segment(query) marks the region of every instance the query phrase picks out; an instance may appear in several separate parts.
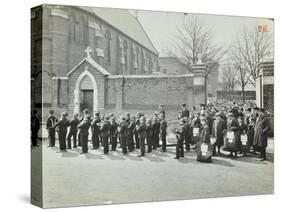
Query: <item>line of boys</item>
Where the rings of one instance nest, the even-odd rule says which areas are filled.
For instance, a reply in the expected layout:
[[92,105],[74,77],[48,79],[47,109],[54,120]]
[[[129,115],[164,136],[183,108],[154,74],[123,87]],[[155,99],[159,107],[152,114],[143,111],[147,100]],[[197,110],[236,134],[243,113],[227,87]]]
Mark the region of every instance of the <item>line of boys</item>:
[[[108,154],[109,150],[109,146],[111,143],[111,150],[116,152],[117,140],[119,140],[121,149],[123,154],[127,154],[128,151],[131,152],[135,149],[140,149],[140,156],[145,156],[145,141],[147,146],[147,152],[152,152],[152,149],[157,149],[160,145],[160,139],[162,142],[162,151],[166,153],[166,133],[167,123],[165,119],[165,111],[161,109],[164,106],[160,105],[160,111],[154,114],[154,116],[146,120],[143,113],[138,113],[137,117],[131,116],[128,112],[125,117],[121,117],[119,124],[116,120],[116,117],[112,114],[101,118],[99,112],[94,113],[94,117],[90,117],[89,112],[86,108],[83,112],[83,116],[78,120],[78,114],[74,114],[73,118],[70,120],[67,119],[68,115],[66,112],[63,112],[59,121],[54,115],[54,111],[50,110],[46,126],[49,136],[49,147],[55,146],[55,133],[58,132],[60,151],[66,151],[66,148],[70,149],[72,148],[71,139],[73,140],[73,148],[77,148],[77,146],[81,146],[82,150],[81,154],[88,152],[88,140],[89,130],[91,127],[92,137],[92,143],[93,149],[98,149],[102,144],[103,148],[104,154]],[[69,126],[69,131],[67,135],[67,129]],[[77,142],[77,136],[78,138],[78,145]]]

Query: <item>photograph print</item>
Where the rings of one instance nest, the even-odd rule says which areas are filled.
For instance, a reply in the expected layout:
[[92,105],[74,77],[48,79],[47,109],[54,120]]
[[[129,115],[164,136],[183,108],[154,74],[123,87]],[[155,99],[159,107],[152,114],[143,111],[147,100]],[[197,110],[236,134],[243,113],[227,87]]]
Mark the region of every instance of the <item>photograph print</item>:
[[146,202],[253,195],[274,194],[274,19],[268,18],[229,16],[175,12],[164,12],[129,9],[122,9],[44,4],[31,8],[31,204],[45,208]]

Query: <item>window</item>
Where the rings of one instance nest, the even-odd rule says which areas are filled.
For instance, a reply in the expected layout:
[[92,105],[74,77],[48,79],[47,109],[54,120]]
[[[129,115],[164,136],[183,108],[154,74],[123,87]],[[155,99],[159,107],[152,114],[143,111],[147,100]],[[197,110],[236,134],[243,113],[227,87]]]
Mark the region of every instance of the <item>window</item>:
[[107,30],[105,34],[106,44],[105,53],[105,57],[107,64],[110,64],[111,62],[111,34],[109,30]]

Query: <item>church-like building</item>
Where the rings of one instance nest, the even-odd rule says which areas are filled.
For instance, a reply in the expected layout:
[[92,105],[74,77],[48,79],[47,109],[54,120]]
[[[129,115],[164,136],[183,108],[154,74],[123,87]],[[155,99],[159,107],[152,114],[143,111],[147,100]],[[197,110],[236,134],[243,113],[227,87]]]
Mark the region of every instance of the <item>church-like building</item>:
[[[58,112],[67,111],[71,114],[75,112],[80,112],[87,107],[91,112],[95,111],[120,113],[126,111],[155,111],[160,103],[167,106],[167,110],[175,110],[184,102],[191,106],[199,101],[205,101],[201,97],[204,90],[193,88],[193,80],[194,74],[184,74],[175,76],[159,74],[158,53],[156,49],[138,19],[129,10],[117,9],[70,6],[42,5],[31,10],[31,52],[32,106],[37,109],[43,108],[42,115],[46,118],[49,109],[53,108]],[[193,100],[194,91],[198,96]]]

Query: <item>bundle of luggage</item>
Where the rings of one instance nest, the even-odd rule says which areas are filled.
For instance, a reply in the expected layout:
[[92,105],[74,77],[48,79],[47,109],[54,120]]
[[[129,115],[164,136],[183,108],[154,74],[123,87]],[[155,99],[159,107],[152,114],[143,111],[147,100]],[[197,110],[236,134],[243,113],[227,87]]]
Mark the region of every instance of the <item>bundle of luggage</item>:
[[235,152],[239,151],[239,138],[237,138],[237,137],[233,131],[228,131],[225,136],[224,139],[225,142],[223,143],[225,144],[223,148],[224,151]]
[[213,152],[213,145],[211,144],[199,142],[197,145],[196,152],[197,150],[197,161],[204,162],[212,162],[212,157],[211,159]]

